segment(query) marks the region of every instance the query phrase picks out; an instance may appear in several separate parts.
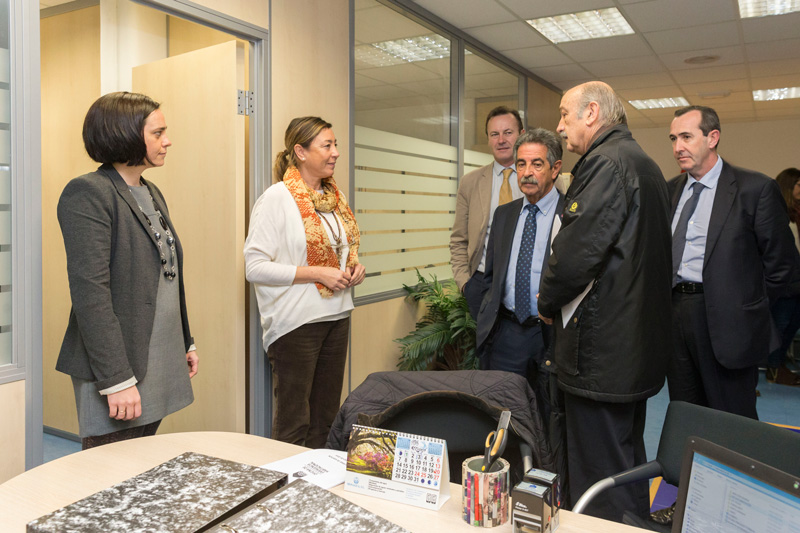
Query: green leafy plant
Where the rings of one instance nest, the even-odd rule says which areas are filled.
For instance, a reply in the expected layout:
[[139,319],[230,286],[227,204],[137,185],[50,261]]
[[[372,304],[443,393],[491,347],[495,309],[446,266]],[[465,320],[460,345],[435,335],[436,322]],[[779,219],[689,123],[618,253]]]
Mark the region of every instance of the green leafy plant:
[[416,325],[416,329],[404,337],[394,340],[402,346],[398,367],[402,370],[443,370],[474,369],[478,367],[475,344],[476,340],[476,323],[469,311],[466,300],[452,279],[441,282],[433,274],[429,281],[417,271],[418,282],[417,286],[403,286],[408,293],[407,298],[426,304],[426,313]]

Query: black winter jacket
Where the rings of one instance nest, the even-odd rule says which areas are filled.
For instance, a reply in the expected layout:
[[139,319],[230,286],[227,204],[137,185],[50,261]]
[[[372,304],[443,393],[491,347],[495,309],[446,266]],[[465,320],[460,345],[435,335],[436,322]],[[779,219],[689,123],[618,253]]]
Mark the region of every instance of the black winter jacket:
[[[572,394],[605,402],[630,402],[648,398],[662,388],[671,351],[671,235],[667,187],[659,166],[639,148],[626,125],[617,125],[603,132],[572,169],[574,180],[567,192],[561,228],[553,243],[548,267],[541,280],[538,307],[543,316],[554,317],[554,351],[560,389]],[[560,309],[581,294],[590,282],[594,284],[564,328]]]

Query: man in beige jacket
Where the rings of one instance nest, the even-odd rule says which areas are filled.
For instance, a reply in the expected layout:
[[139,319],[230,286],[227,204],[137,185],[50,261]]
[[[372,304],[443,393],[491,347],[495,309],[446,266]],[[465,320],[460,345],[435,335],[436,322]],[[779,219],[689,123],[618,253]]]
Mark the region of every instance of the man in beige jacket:
[[493,151],[494,162],[464,175],[460,181],[457,197],[455,219],[450,241],[451,263],[455,281],[467,300],[471,314],[476,320],[484,290],[483,275],[488,240],[495,208],[522,196],[517,181],[513,158],[513,147],[519,135],[524,131],[522,121],[518,112],[505,106],[498,106],[490,111],[486,120],[486,130],[489,146]]

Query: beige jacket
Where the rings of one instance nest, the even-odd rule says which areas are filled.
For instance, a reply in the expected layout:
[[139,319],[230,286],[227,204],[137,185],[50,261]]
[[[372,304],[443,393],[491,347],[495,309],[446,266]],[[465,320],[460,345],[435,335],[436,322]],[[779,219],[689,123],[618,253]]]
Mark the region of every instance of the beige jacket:
[[485,239],[490,213],[492,190],[492,173],[493,163],[470,172],[463,176],[458,189],[455,219],[450,240],[451,264],[454,277],[459,289],[463,287],[477,269],[480,264],[485,245]]

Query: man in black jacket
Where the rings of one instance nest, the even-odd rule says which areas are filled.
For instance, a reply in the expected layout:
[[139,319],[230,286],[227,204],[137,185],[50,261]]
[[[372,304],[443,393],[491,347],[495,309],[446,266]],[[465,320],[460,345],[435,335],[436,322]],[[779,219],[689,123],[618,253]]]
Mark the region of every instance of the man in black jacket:
[[[542,320],[554,320],[554,348],[559,387],[564,397],[570,492],[573,502],[594,482],[647,461],[643,439],[647,399],[662,389],[671,348],[670,301],[671,255],[668,194],[665,181],[657,165],[641,149],[628,131],[623,104],[608,84],[591,81],[567,91],[561,101],[558,131],[567,142],[567,149],[582,156],[573,169],[574,180],[567,192],[561,230],[554,239],[550,259],[540,284],[538,308]],[[601,494],[586,511],[590,514],[619,522],[625,509],[645,517],[649,507],[648,484],[644,482],[616,488]]]

